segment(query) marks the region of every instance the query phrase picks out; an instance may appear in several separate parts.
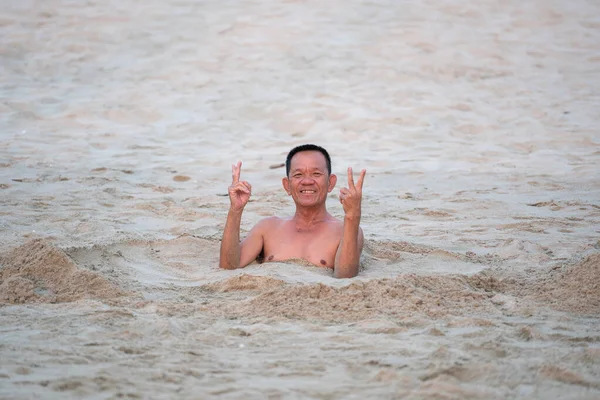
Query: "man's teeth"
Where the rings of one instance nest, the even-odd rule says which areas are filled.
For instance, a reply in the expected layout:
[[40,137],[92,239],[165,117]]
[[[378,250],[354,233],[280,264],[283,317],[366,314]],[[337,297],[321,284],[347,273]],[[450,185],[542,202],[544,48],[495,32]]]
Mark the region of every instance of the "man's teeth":
[[316,192],[313,190],[301,190],[301,193],[311,194]]

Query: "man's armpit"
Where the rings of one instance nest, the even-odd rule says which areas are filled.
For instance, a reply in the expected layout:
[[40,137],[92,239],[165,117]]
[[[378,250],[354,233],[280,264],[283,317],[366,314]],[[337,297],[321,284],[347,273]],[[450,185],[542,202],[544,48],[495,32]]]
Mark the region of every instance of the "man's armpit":
[[240,266],[245,267],[253,261],[258,260],[260,256],[263,251],[264,243],[264,238],[265,220],[261,220],[256,226],[252,228],[247,237],[242,241],[241,246]]
[[257,263],[262,264],[264,261],[265,256],[264,251],[264,245],[263,247],[259,254],[256,258]]

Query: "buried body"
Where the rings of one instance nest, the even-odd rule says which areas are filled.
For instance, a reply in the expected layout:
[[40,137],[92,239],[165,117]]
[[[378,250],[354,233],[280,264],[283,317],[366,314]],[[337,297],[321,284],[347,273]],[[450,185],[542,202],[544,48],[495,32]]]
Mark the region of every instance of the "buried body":
[[239,239],[242,213],[251,195],[251,185],[245,181],[240,181],[241,161],[232,166],[232,183],[229,189],[230,206],[221,244],[219,267],[227,269],[243,268],[262,255],[265,261],[281,261],[293,259],[302,259],[319,266],[332,268],[336,278],[351,278],[358,274],[359,264],[364,238],[360,226],[362,190],[366,170],[362,170],[355,185],[351,167],[348,170],[348,188],[341,188],[339,197],[345,213],[343,221],[337,219],[327,212],[326,205],[327,195],[335,188],[337,176],[331,173],[331,164],[329,154],[321,147],[313,145],[303,145],[290,150],[286,160],[286,176],[282,181],[284,189],[293,198],[296,208],[295,214],[290,218],[269,217],[259,221],[241,243]]

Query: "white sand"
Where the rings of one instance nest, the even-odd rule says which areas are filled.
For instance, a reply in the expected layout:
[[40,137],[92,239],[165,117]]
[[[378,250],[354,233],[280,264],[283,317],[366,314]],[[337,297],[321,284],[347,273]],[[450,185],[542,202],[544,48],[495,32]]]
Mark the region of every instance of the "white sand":
[[[368,1],[108,1],[100,2],[3,0],[0,11],[0,398],[218,398],[597,399],[600,395],[600,5],[590,1]],[[334,280],[326,270],[294,263],[253,265],[237,272],[217,269],[219,239],[225,220],[231,163],[243,159],[242,176],[252,183],[254,196],[243,217],[243,233],[263,216],[289,214],[294,207],[279,185],[284,170],[268,168],[282,162],[291,146],[312,142],[328,147],[342,184],[346,167],[367,168],[362,225],[367,239],[361,274],[354,280]],[[328,206],[333,215],[342,216],[336,189]]]

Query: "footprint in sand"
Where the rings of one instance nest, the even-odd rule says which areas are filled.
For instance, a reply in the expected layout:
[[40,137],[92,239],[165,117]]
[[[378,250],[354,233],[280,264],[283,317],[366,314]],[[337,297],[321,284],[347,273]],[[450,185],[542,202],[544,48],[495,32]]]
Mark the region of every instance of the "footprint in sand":
[[177,175],[173,177],[173,180],[177,182],[185,182],[190,180],[191,178],[188,176],[181,175]]

